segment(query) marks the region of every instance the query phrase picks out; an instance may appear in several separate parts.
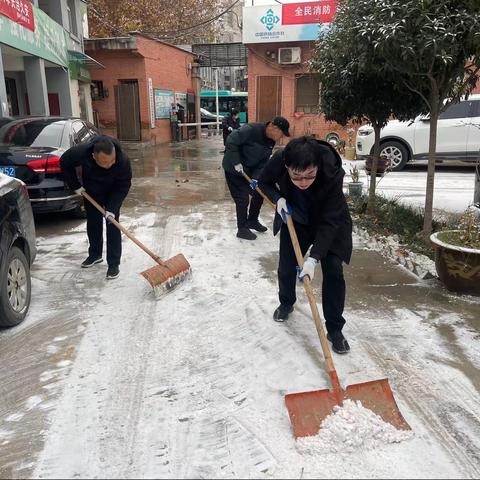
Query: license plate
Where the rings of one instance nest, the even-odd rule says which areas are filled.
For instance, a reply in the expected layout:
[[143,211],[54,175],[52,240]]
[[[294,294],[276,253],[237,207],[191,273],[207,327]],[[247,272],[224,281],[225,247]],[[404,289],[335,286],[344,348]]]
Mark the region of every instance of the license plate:
[[2,173],[9,176],[14,177],[16,176],[16,168],[14,167],[0,167],[0,173]]

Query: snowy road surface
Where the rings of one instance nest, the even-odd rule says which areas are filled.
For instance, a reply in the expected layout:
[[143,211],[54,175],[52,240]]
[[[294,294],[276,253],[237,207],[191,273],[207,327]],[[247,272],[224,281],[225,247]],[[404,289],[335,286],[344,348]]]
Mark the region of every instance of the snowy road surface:
[[[84,223],[65,220],[45,221],[38,227],[39,253],[33,273],[33,301],[28,320],[16,329],[0,332],[0,362],[2,366],[0,417],[0,478],[76,478],[478,478],[480,474],[480,324],[480,304],[477,298],[453,296],[434,281],[422,282],[357,243],[352,264],[346,268],[348,291],[345,333],[352,347],[350,355],[333,357],[343,385],[388,377],[401,411],[414,431],[411,441],[338,452],[299,449],[292,435],[283,395],[289,393],[329,388],[319,343],[303,291],[290,321],[280,325],[270,319],[277,304],[276,267],[278,240],[269,231],[251,242],[236,239],[233,203],[229,200],[219,166],[220,141],[214,139],[169,151],[160,150],[154,158],[134,161],[135,182],[121,221],[163,258],[182,252],[192,264],[193,278],[162,299],[155,299],[139,272],[153,265],[151,259],[125,238],[120,278],[106,282],[104,264],[85,271],[79,268],[87,247]],[[261,217],[270,228],[272,214],[264,207]],[[319,278],[313,284],[319,297]]]

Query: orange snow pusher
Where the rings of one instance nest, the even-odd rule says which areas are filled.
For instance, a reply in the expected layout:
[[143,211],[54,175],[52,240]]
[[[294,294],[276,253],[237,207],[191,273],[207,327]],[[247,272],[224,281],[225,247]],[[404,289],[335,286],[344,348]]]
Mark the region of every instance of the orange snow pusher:
[[[136,238],[122,225],[113,218],[108,219],[122,232],[131,240],[145,252],[158,264],[142,272],[141,275],[146,279],[153,289],[156,296],[158,297],[170,291],[191,275],[191,268],[189,263],[183,254],[179,254],[165,261],[150,250]],[[88,193],[83,192],[82,195],[105,216],[105,211]]]
[[[387,379],[375,380],[348,386],[344,391],[341,386],[334,365],[329,346],[308,275],[303,281],[325,360],[325,369],[330,378],[332,390],[328,389],[290,394],[285,395],[285,400],[295,437],[303,437],[316,435],[319,431],[323,420],[334,412],[334,407],[342,405],[344,400],[348,399],[361,402],[362,406],[372,411],[385,421],[402,430],[410,430],[397,405]],[[298,265],[303,269],[303,258],[293,222],[291,217],[287,214],[287,224]],[[257,191],[272,208],[276,209],[275,204],[257,187]],[[250,178],[244,173],[245,180],[251,182]]]

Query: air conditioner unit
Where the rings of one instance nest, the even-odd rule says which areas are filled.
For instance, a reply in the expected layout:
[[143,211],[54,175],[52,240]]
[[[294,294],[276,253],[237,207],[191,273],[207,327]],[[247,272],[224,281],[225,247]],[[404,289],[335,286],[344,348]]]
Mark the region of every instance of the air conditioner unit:
[[291,47],[289,48],[279,48],[278,53],[278,64],[297,64],[301,63],[301,47]]

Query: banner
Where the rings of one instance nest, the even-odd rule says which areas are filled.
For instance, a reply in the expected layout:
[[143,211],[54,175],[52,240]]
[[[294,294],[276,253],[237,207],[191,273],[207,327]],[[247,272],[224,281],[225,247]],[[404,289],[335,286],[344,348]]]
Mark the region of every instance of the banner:
[[[67,67],[68,63],[67,42],[65,30],[44,12],[38,8],[34,6],[35,26],[35,32],[30,31],[11,20],[5,17],[0,15],[0,42],[19,50],[26,52],[59,65]],[[3,1],[4,0],[0,0],[0,5]],[[14,0],[10,0],[12,4]]]
[[33,32],[35,31],[35,23],[34,18],[33,7],[31,3],[27,0],[0,0],[0,15],[3,15]]
[[336,0],[325,0],[321,1],[287,4],[282,4],[282,25],[288,25],[317,23],[330,23],[333,21],[336,11]]
[[310,41],[317,40],[321,31],[328,30],[335,17],[337,0],[318,0],[318,1],[247,7],[243,7],[243,44],[258,43],[286,42],[301,41]]

